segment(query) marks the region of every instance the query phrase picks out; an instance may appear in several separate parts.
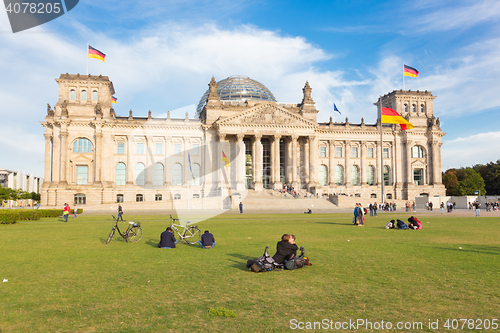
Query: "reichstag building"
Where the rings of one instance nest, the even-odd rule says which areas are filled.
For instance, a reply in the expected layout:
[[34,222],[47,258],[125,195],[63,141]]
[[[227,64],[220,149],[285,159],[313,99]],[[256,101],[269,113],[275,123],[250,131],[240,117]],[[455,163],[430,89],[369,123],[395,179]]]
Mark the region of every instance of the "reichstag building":
[[[317,123],[317,110],[310,85],[306,82],[296,103],[282,103],[262,84],[245,76],[229,77],[218,82],[213,77],[197,108],[196,119],[172,119],[168,113],[164,118],[137,117],[130,111],[128,116],[118,116],[112,107],[113,83],[105,76],[63,74],[56,80],[59,86],[58,100],[54,107],[47,105],[47,115],[41,123],[45,129],[45,171],[42,189],[42,205],[59,206],[66,202],[89,205],[122,202],[166,202],[178,199],[198,200],[225,196],[244,191],[262,191],[281,188],[284,183],[303,193],[358,196],[369,201],[381,201],[381,184],[384,183],[384,200],[409,200],[421,195],[435,196],[446,194],[441,177],[441,140],[444,135],[433,113],[433,95],[427,91],[394,91],[381,97],[383,106],[392,108],[413,124],[414,129],[402,131],[398,125],[382,124],[383,144],[380,139],[380,124],[350,123],[347,118],[344,122]],[[383,153],[383,166],[379,155]]]

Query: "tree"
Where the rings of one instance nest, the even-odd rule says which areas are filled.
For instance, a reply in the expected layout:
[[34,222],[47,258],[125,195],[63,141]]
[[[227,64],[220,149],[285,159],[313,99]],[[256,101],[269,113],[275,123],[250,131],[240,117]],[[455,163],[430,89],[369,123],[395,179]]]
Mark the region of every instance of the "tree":
[[497,160],[495,163],[491,162],[485,165],[476,165],[472,168],[481,175],[484,180],[486,193],[492,195],[496,194],[500,194],[500,160]]
[[457,189],[458,181],[457,177],[455,173],[454,169],[453,169],[445,171],[447,172],[442,176],[442,181],[446,188],[446,194],[447,196],[451,196],[458,195]]
[[479,194],[482,195],[486,194],[485,183],[483,179],[479,173],[475,171],[471,168],[466,168],[465,173],[463,180],[459,181],[456,187],[456,192],[461,196],[470,195],[474,195],[476,191],[479,191]]

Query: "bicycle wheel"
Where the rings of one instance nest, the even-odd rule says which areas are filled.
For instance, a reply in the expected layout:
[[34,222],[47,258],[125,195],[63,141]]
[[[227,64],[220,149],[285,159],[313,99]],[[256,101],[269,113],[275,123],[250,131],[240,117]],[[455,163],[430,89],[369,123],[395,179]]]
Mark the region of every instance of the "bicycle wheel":
[[201,237],[201,233],[199,229],[195,227],[189,227],[184,234],[184,239],[190,244],[197,244]]
[[114,235],[116,229],[117,228],[113,227],[106,241],[106,245],[107,244],[110,242]]
[[138,226],[133,226],[129,231],[127,235],[128,241],[133,242],[137,242],[141,239],[143,234],[142,229]]

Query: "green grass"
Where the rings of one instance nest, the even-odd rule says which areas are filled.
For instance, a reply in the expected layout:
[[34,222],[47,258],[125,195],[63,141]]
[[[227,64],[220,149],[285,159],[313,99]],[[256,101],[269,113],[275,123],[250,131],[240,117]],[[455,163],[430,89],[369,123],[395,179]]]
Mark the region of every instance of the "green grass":
[[[209,229],[215,236],[217,243],[214,249],[205,250],[193,245],[180,244],[173,250],[158,249],[159,234],[169,225],[164,215],[127,216],[129,220],[140,221],[144,232],[143,239],[137,243],[127,243],[116,235],[108,246],[105,241],[113,223],[108,216],[82,214],[77,220],[71,218],[67,224],[56,218],[43,218],[39,221],[0,226],[0,280],[9,279],[0,285],[0,332],[195,332],[200,331],[239,332],[277,332],[290,331],[290,321],[313,322],[325,319],[342,322],[361,319],[377,322],[423,322],[426,332],[457,332],[442,328],[446,319],[493,319],[499,317],[500,290],[498,286],[500,275],[500,223],[496,218],[421,217],[424,229],[417,231],[384,230],[383,225],[395,216],[381,214],[376,218],[367,217],[366,227],[351,226],[351,214],[222,215],[198,224],[201,230]],[[296,234],[298,246],[304,246],[313,266],[293,271],[279,271],[255,274],[245,268],[246,260],[258,257],[269,244],[272,253],[283,232]],[[428,321],[439,321],[439,330],[426,330]],[[361,327],[357,332],[382,332]],[[406,219],[408,215],[403,213],[398,217]]]

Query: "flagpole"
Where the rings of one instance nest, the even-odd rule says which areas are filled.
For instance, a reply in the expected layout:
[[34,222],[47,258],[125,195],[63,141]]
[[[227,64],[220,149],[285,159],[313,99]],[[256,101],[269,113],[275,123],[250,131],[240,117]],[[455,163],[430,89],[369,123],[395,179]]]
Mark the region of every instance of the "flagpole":
[[404,80],[405,82],[404,78],[405,74],[404,76],[404,61],[403,63],[403,90],[405,90],[405,83]]
[[380,103],[380,110],[379,114],[380,124],[380,150],[381,170],[381,194],[382,202],[380,203],[384,204],[384,174],[383,155],[383,140],[382,121],[382,98],[381,96],[379,97]]
[[88,67],[89,68],[88,64],[89,66],[89,60],[88,62],[89,56],[88,58],[89,49],[89,45],[87,42],[87,54],[86,52],[87,63],[86,74],[88,77],[89,71]]

